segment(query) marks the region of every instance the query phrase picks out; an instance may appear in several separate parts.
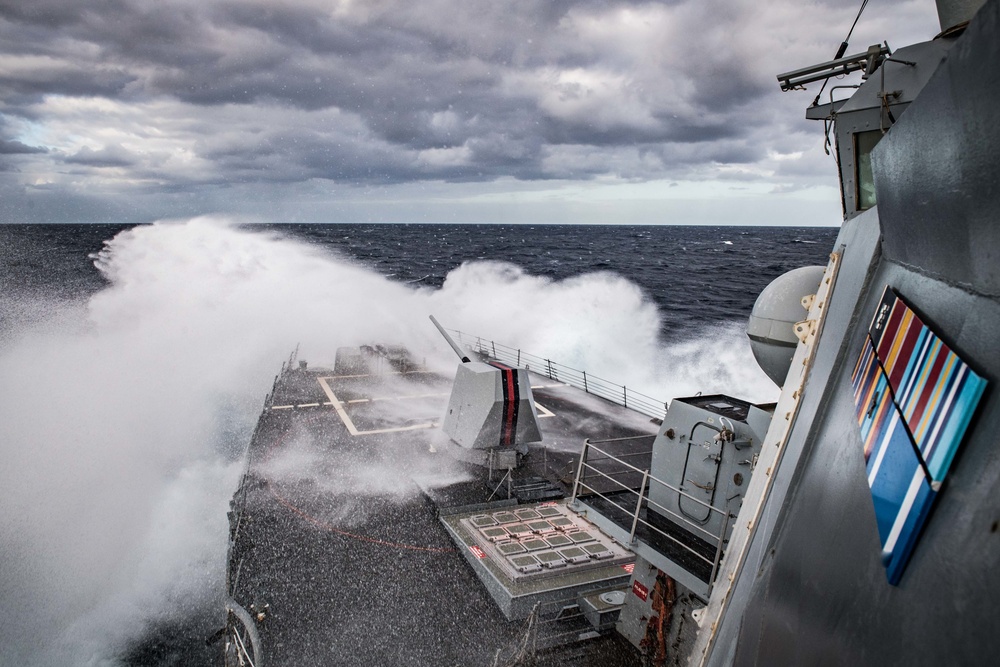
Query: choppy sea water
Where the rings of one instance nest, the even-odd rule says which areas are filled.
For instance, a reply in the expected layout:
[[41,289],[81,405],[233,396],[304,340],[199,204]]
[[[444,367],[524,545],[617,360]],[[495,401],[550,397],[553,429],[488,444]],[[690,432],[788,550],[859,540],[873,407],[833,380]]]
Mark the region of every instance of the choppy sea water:
[[[334,224],[328,225],[278,225],[249,228],[275,232],[353,259],[391,281],[440,288],[449,272],[466,262],[487,261],[508,262],[533,275],[557,281],[594,272],[613,272],[638,285],[657,306],[663,321],[663,335],[670,340],[690,337],[694,325],[746,319],[759,291],[781,273],[807,264],[825,264],[838,230],[830,228],[664,226],[478,225],[443,225]],[[117,225],[0,225],[1,286],[2,292],[65,297],[89,296],[109,283],[95,267],[92,255],[100,251],[104,242],[128,227]]]
[[[758,292],[774,277],[797,266],[825,263],[837,230],[773,228],[490,225],[278,225],[246,228],[207,219],[129,229],[119,226],[0,226],[0,430],[0,482],[5,489],[0,514],[0,607],[9,611],[0,631],[0,664],[207,664],[219,653],[202,642],[220,623],[228,502],[239,473],[239,460],[274,372],[298,344],[304,359],[328,361],[337,346],[380,341],[443,347],[426,319],[432,312],[447,326],[490,337],[667,399],[699,391],[722,391],[755,400],[771,400],[776,391],[750,361],[742,327]],[[451,362],[446,347],[437,363]]]

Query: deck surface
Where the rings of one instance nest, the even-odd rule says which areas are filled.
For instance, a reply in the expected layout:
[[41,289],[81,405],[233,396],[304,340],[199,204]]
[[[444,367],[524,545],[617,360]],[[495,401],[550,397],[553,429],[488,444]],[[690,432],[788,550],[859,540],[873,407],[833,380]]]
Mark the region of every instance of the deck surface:
[[[258,626],[268,665],[336,664],[425,665],[489,665],[509,662],[524,640],[526,622],[506,620],[438,520],[440,510],[498,500],[501,474],[450,458],[447,439],[438,427],[450,393],[450,380],[426,372],[341,375],[322,369],[296,369],[281,375],[250,446],[247,478],[234,500],[239,526],[231,553],[230,583],[234,599],[246,608],[267,606],[267,616]],[[544,443],[530,450],[515,478],[544,478],[568,494],[583,439],[654,434],[656,426],[645,417],[543,377],[531,376]],[[539,664],[639,665],[639,652],[614,633],[593,640],[573,642],[537,653]],[[538,637],[572,638],[587,629],[578,619],[539,626]]]

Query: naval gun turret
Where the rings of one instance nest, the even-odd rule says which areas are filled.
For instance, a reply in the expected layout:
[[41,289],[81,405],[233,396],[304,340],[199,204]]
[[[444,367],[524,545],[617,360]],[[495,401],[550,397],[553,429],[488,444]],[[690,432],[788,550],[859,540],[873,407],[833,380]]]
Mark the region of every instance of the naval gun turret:
[[497,361],[472,361],[437,321],[430,315],[431,320],[462,361],[458,367],[443,424],[443,431],[459,448],[462,458],[471,462],[496,468],[514,468],[517,464],[518,456],[527,453],[528,444],[541,441],[537,411],[534,402],[527,369],[512,367]]

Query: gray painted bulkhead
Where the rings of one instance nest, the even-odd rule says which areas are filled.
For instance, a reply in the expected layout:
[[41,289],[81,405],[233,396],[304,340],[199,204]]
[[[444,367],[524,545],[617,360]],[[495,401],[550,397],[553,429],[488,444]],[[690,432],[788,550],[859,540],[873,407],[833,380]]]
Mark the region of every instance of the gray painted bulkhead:
[[[995,112],[1000,102],[1000,48],[995,37],[1000,26],[1000,1],[987,2],[922,92],[873,152],[878,206],[844,223],[834,251],[843,251],[842,265],[812,370],[769,501],[709,660],[710,664],[808,665],[879,664],[988,664],[1000,654],[1000,493],[1000,398],[1000,332],[1000,135]],[[898,587],[887,584],[849,380],[873,310],[885,284],[892,285],[939,336],[989,381],[988,389]]]
[[857,176],[859,167],[854,138],[858,133],[871,132],[887,129],[902,115],[939,65],[955,39],[939,39],[899,48],[830,116],[836,119],[835,137],[842,188],[842,201],[846,218],[851,218],[864,210],[859,199]]
[[[732,529],[730,514],[735,516],[738,512],[771,415],[758,407],[723,396],[706,404],[696,398],[678,398],[673,401],[664,418],[653,446],[650,475],[661,483],[651,482],[648,487],[649,511],[709,542],[716,538],[728,537]],[[720,428],[733,428],[732,441],[717,438]],[[733,406],[732,410],[711,410],[714,405]],[[705,505],[681,495],[673,489],[679,489]]]

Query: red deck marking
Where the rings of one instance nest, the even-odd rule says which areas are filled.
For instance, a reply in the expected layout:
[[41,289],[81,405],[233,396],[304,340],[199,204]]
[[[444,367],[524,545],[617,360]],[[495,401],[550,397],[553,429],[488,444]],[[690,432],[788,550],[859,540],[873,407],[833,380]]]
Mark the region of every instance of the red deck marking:
[[354,539],[370,543],[393,548],[425,552],[444,553],[456,552],[455,548],[448,548],[430,547],[400,543],[380,539],[360,534],[353,533],[339,529],[301,510],[274,490],[273,484],[269,484],[268,487],[271,494],[279,503],[305,520],[330,532]]
[[[394,542],[360,534],[348,532],[338,528],[309,514],[295,505],[276,490],[274,483],[267,483],[267,490],[277,502],[306,521],[318,527],[333,533],[361,541],[393,548],[416,551],[438,553],[453,553],[457,549],[414,545]],[[267,460],[275,447],[282,444],[291,433],[287,432],[266,447],[262,459]]]

